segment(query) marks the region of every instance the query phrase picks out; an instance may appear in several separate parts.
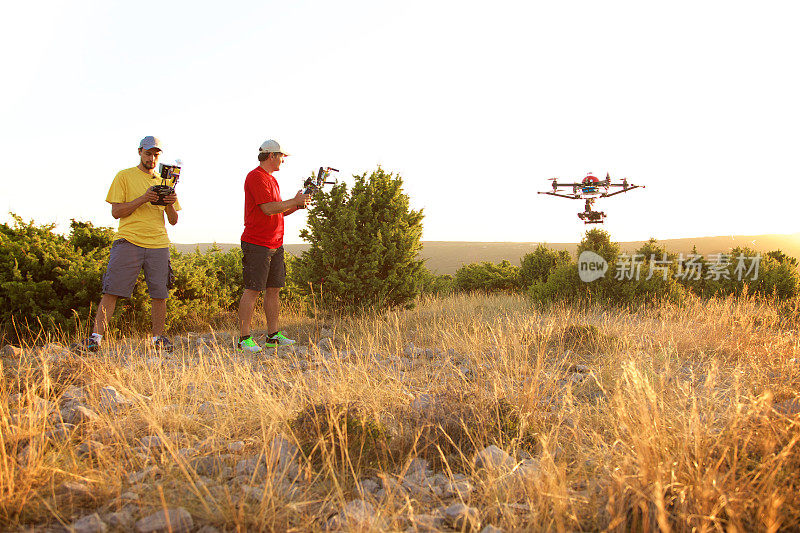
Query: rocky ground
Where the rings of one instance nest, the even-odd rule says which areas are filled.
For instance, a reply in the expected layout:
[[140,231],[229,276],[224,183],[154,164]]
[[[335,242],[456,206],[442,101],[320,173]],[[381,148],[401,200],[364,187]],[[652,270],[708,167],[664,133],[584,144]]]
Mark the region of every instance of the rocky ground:
[[[631,344],[608,322],[570,332],[560,325],[563,317],[521,315],[514,320],[501,316],[488,334],[471,324],[456,336],[489,338],[488,344],[418,336],[415,341],[387,342],[377,332],[368,343],[323,327],[306,336],[300,344],[255,355],[238,353],[231,333],[178,335],[174,353],[157,352],[136,338],[107,344],[98,354],[78,354],[57,343],[22,348],[8,345],[2,351],[0,494],[0,525],[17,531],[228,531],[241,530],[484,531],[602,529],[616,524],[688,527],[695,512],[681,512],[679,484],[685,501],[697,499],[694,488],[707,482],[687,475],[692,463],[714,457],[719,462],[713,476],[720,499],[740,489],[722,474],[726,445],[770,428],[775,437],[756,449],[740,445],[753,461],[748,472],[772,475],[771,489],[787,491],[800,460],[793,444],[800,436],[796,337],[770,332],[769,351],[781,356],[744,382],[745,367],[726,350],[722,357],[675,356],[676,340]],[[671,463],[674,488],[664,490],[658,470]],[[781,504],[789,517],[796,513],[796,497],[784,497]],[[633,489],[641,491],[645,504],[632,504]]]

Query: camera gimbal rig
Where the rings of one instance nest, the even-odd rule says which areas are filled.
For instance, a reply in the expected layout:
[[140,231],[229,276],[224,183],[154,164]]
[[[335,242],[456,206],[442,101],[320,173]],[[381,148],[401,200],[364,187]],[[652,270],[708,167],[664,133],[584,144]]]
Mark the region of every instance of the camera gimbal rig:
[[322,191],[323,185],[332,185],[338,183],[335,181],[326,181],[330,176],[331,172],[338,172],[337,169],[330,167],[320,167],[316,177],[312,174],[310,177],[306,178],[303,184],[303,194],[308,194],[315,195]]
[[[158,199],[155,201],[150,201],[152,205],[166,206],[164,199],[165,197],[174,193],[174,187],[179,180],[182,162],[178,159],[174,165],[159,164],[159,171],[162,182],[161,184],[153,186],[152,190],[158,194]],[[171,180],[171,186],[166,183]]]

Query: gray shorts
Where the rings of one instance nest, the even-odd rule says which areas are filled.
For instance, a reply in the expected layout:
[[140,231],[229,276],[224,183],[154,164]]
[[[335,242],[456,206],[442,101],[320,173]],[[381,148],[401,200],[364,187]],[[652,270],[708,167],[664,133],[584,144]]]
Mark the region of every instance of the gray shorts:
[[103,279],[102,293],[126,298],[130,298],[139,273],[143,267],[150,297],[154,299],[167,299],[172,279],[172,273],[168,248],[146,248],[135,245],[124,239],[119,239],[113,242],[106,272]]
[[284,258],[284,248],[271,249],[266,247],[241,241],[241,246],[243,254],[243,282],[244,288],[259,291],[263,291],[266,287],[279,288],[285,286],[286,268]]

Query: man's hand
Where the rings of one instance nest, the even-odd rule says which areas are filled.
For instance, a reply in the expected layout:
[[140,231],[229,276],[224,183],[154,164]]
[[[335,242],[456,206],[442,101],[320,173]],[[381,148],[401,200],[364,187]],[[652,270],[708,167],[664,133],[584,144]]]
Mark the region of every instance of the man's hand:
[[177,194],[173,192],[173,193],[164,197],[164,203],[167,205],[172,205],[177,202]]
[[293,200],[296,202],[296,208],[301,209],[306,207],[310,204],[312,199],[312,195],[308,194],[303,194],[302,190],[299,190]]
[[142,205],[147,202],[158,201],[158,195],[152,188],[148,188],[144,194],[140,198],[142,201]]
[[144,194],[137,198],[129,202],[119,203],[112,203],[112,217],[118,219],[130,216],[135,210],[149,202],[156,201],[158,198],[158,194],[149,187]]

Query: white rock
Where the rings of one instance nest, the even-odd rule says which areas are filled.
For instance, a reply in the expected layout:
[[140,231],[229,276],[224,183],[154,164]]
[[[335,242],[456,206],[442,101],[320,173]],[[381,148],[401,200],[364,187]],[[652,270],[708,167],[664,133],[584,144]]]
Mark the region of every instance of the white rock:
[[477,453],[474,461],[477,468],[484,468],[488,470],[500,470],[513,468],[514,462],[512,458],[505,451],[494,445],[490,445]]
[[357,490],[362,496],[373,494],[379,490],[379,485],[374,479],[368,478],[360,481],[357,486]]
[[102,452],[105,447],[105,445],[99,442],[93,440],[89,440],[79,444],[76,449],[79,456],[87,456],[96,457]]
[[266,470],[266,466],[262,458],[258,457],[251,457],[238,461],[234,469],[236,476],[252,476],[257,473],[264,475]]
[[71,385],[66,389],[62,395],[62,402],[75,401],[86,401],[86,393],[82,388]]
[[539,461],[535,459],[528,459],[523,461],[518,465],[516,467],[513,472],[518,478],[524,481],[532,481],[539,478],[541,471]]
[[108,528],[97,513],[93,513],[82,518],[72,523],[71,528],[74,533],[105,533]]
[[455,503],[445,509],[445,515],[449,523],[456,529],[460,531],[471,530],[476,530],[480,525],[479,513],[478,509],[466,505],[462,503]]
[[56,490],[57,493],[65,495],[71,498],[79,499],[92,497],[91,492],[87,485],[77,482],[68,481],[61,484]]
[[116,390],[115,387],[109,385],[99,390],[99,406],[104,410],[115,411],[120,408],[130,405],[132,402]]
[[5,345],[2,350],[2,355],[9,357],[20,357],[23,352],[22,348],[16,346],[10,345]]
[[188,533],[193,527],[193,520],[190,514],[183,508],[161,510],[137,521],[135,525],[135,529],[137,533],[153,533],[171,531],[174,533]]
[[161,448],[165,445],[162,440],[159,436],[155,435],[151,435],[140,438],[139,441],[143,447],[148,448]]
[[474,490],[473,484],[466,480],[459,481],[448,481],[443,488],[443,494],[445,498],[453,498],[466,499]]
[[127,531],[131,529],[134,523],[134,516],[128,511],[123,509],[117,512],[112,513],[107,517],[107,521],[110,526],[119,529]]
[[298,447],[287,439],[282,435],[277,435],[270,441],[269,448],[269,459],[273,465],[277,466],[279,470],[282,470],[289,474],[291,478],[296,478],[299,473],[299,466],[297,463],[300,453]]
[[360,499],[357,499],[346,504],[340,513],[330,519],[327,524],[329,529],[351,529],[370,528],[381,529],[378,526],[374,508],[370,503]]
[[435,406],[436,404],[436,399],[433,395],[429,394],[420,394],[411,404],[411,408],[416,411],[425,411]]
[[233,453],[239,453],[243,451],[245,447],[245,443],[242,441],[236,441],[230,443],[226,446],[227,450]]
[[90,409],[82,405],[78,405],[74,407],[68,407],[61,410],[61,416],[64,421],[73,424],[90,423],[99,419],[99,415]]
[[421,533],[419,532],[430,533],[439,532],[446,528],[445,521],[443,516],[427,514],[418,514],[420,515],[415,515],[411,521],[412,525],[413,526],[406,531],[412,531],[415,533]]
[[317,345],[319,349],[327,351],[332,351],[336,348],[333,341],[330,337],[326,337],[321,339]]
[[241,488],[242,490],[244,499],[250,501],[254,503],[258,503],[262,501],[264,497],[264,489],[247,485],[243,485]]
[[62,423],[60,424],[56,424],[52,430],[45,432],[43,436],[48,440],[57,441],[64,441],[69,439],[71,435],[75,428],[75,425],[67,423]]
[[414,458],[409,465],[407,472],[427,472],[429,464],[427,460],[423,458]]
[[128,477],[128,482],[133,485],[139,483],[143,481],[150,476],[158,473],[158,468],[155,466],[151,466],[141,471],[129,474]]

